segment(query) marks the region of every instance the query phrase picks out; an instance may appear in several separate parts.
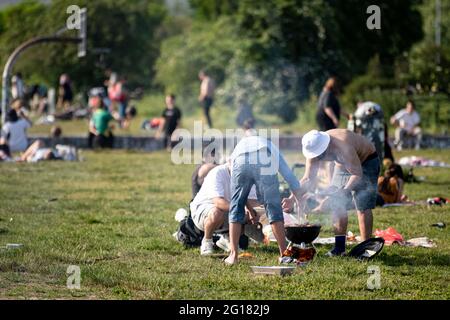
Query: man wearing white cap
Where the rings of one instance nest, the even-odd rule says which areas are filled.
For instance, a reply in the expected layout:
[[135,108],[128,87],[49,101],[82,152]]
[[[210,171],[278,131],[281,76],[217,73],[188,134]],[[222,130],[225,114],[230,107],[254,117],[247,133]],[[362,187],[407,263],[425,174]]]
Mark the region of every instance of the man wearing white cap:
[[[330,256],[345,254],[345,243],[348,221],[347,210],[352,208],[352,197],[356,206],[361,236],[363,241],[371,238],[373,222],[372,209],[375,209],[377,194],[377,182],[380,170],[380,162],[375,147],[369,140],[362,136],[345,129],[335,129],[324,132],[320,132],[316,130],[311,131],[302,138],[302,150],[306,159],[306,167],[304,176],[301,180],[302,187],[309,189],[314,188],[318,170],[322,161],[335,162],[335,167],[331,185],[339,190],[331,196],[325,198],[316,210],[319,211],[329,209],[333,212],[336,238],[335,248],[329,252]],[[287,207],[291,206],[291,201],[285,200],[283,206]]]

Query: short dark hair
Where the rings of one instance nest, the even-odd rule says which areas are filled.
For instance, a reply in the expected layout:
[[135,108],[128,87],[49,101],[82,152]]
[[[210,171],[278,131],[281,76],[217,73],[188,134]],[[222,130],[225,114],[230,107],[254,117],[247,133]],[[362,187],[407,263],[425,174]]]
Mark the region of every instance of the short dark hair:
[[132,118],[134,118],[137,114],[137,110],[135,106],[131,106],[126,109],[126,115]]
[[243,129],[246,130],[253,129],[255,126],[255,120],[252,118],[248,118],[248,119],[244,121],[243,125]]
[[416,107],[415,102],[411,99],[409,99],[406,104],[409,105],[407,104],[411,104],[414,109],[416,109]]
[[51,137],[56,138],[57,138],[61,137],[62,133],[62,129],[58,126],[55,126],[51,128]]
[[17,113],[15,109],[11,109],[7,112],[6,119],[7,121],[12,122],[16,122],[18,121],[18,117]]
[[171,93],[172,94],[168,94],[167,96],[174,100],[176,100],[176,95]]

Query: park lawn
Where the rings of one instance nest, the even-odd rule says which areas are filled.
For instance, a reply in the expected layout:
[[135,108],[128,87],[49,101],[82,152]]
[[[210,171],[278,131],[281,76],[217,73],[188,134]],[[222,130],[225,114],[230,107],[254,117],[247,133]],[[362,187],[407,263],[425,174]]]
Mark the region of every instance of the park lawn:
[[[10,243],[22,243],[24,248],[13,250],[0,249],[0,298],[7,299],[262,299],[450,299],[450,230],[433,228],[430,224],[440,221],[450,223],[448,206],[428,208],[423,206],[374,210],[375,228],[394,227],[407,238],[426,236],[436,241],[437,247],[432,249],[399,247],[386,247],[376,259],[368,263],[345,258],[323,258],[329,246],[318,247],[318,255],[310,265],[289,277],[257,277],[251,274],[250,265],[276,265],[277,252],[276,245],[253,247],[249,250],[256,258],[250,260],[243,260],[239,266],[225,267],[218,258],[199,257],[199,249],[185,249],[171,237],[177,226],[173,216],[178,207],[186,207],[190,197],[190,177],[193,165],[175,166],[166,152],[149,153],[118,151],[90,152],[84,151],[85,161],[77,163],[51,162],[34,164],[0,163],[0,246]],[[450,196],[450,169],[416,169],[416,175],[427,177],[426,183],[406,185],[406,192],[413,200],[424,200],[433,196]],[[67,277],[66,270],[70,264],[81,267],[81,290],[69,290],[66,286]],[[381,289],[373,291],[367,289],[368,266],[379,266],[381,273]],[[450,162],[450,150],[413,152]],[[355,214],[351,212],[349,230],[358,231]],[[321,236],[331,236],[330,224],[325,224]],[[287,156],[290,162],[303,160],[297,155],[291,153]]]

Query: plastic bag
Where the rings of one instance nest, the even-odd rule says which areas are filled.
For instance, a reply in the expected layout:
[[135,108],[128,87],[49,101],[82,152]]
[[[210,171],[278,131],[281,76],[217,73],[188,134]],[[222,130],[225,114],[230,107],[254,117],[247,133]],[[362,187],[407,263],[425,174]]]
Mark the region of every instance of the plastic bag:
[[391,245],[395,243],[399,244],[403,244],[404,240],[402,235],[396,230],[392,227],[390,227],[385,230],[379,230],[378,228],[375,232],[375,236],[383,238],[385,241],[385,245]]

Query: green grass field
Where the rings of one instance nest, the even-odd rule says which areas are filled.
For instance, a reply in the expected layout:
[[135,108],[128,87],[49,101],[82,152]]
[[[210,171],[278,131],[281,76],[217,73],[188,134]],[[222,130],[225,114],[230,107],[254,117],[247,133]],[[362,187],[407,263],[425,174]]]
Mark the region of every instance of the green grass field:
[[[256,257],[251,260],[243,260],[239,266],[228,268],[217,258],[200,257],[198,249],[185,249],[171,237],[177,226],[173,216],[178,207],[185,207],[190,199],[190,177],[193,166],[178,166],[171,164],[169,155],[165,152],[149,153],[117,151],[93,152],[83,152],[86,161],[75,163],[53,162],[33,164],[0,163],[0,246],[10,243],[23,243],[20,249],[0,249],[0,298],[5,299],[277,299],[450,299],[450,230],[433,228],[430,224],[440,221],[450,224],[449,207],[425,207],[376,209],[374,215],[374,228],[394,227],[407,238],[426,236],[436,241],[437,248],[386,247],[378,258],[368,263],[355,261],[348,258],[326,258],[322,255],[329,249],[328,245],[319,247],[318,255],[310,265],[289,277],[256,277],[251,272],[250,265],[275,265],[277,256],[276,245],[251,247],[249,251]],[[406,185],[406,193],[414,200],[424,200],[432,196],[450,196],[450,169],[416,169],[416,175],[427,177],[426,183]],[[68,265],[78,265],[81,269],[81,290],[69,290],[66,286]],[[372,265],[379,266],[381,271],[381,289],[372,291],[367,289],[367,268]],[[424,151],[419,154],[450,162],[450,151]],[[358,232],[355,214],[351,212],[349,230]],[[289,153],[287,157],[290,162],[302,160],[298,154]],[[332,235],[330,225],[324,225],[321,236]]]

